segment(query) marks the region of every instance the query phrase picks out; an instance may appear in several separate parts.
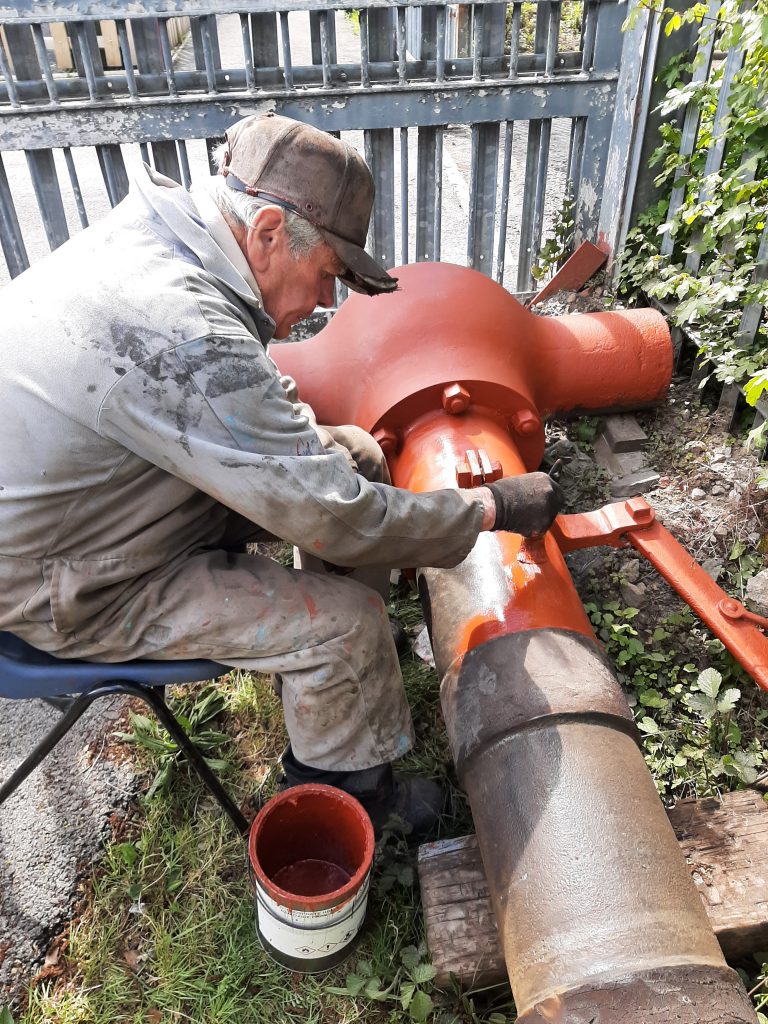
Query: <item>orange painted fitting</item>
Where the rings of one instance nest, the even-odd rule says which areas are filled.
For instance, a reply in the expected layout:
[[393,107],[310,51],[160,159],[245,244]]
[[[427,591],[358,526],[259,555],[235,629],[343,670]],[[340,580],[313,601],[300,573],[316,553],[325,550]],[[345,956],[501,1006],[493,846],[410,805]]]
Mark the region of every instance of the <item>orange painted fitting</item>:
[[442,406],[445,411],[453,415],[458,415],[466,411],[469,406],[471,399],[470,393],[461,384],[455,383],[443,389],[442,400]]
[[397,453],[400,441],[399,435],[397,432],[383,428],[380,428],[373,433],[374,439],[379,445],[386,458],[389,459]]
[[[481,534],[472,552],[460,566],[461,600],[442,603],[439,617],[433,618],[433,647],[444,663],[443,670],[474,648],[493,638],[532,629],[557,628],[576,632],[595,640],[593,630],[572,582],[562,554],[553,536],[548,535],[539,542],[542,550],[535,557],[519,535],[503,532]],[[472,410],[458,418],[439,410],[422,415],[405,431],[400,452],[389,464],[394,485],[418,492],[456,486],[456,467],[464,464],[469,449],[482,449],[490,466],[500,462],[506,476],[525,473],[523,461],[501,418]],[[442,576],[459,575],[459,570],[440,570]]]
[[[271,353],[282,372],[299,380],[301,397],[312,406],[321,424],[357,424],[372,433],[379,428],[401,430],[423,413],[441,408],[444,389],[458,383],[471,394],[472,405],[498,414],[509,430],[516,414],[525,409],[541,419],[556,413],[637,408],[658,402],[666,393],[672,370],[672,349],[667,325],[661,314],[648,309],[542,318],[530,312],[494,281],[476,271],[443,263],[421,263],[398,268],[399,290],[373,298],[351,295],[327,327],[315,337],[299,343],[272,346]],[[526,469],[537,469],[543,453],[543,426],[517,437]],[[344,388],[338,385],[343,372]]]
[[537,435],[541,428],[541,421],[537,415],[530,410],[525,409],[517,411],[511,418],[511,426],[515,433],[525,436]]

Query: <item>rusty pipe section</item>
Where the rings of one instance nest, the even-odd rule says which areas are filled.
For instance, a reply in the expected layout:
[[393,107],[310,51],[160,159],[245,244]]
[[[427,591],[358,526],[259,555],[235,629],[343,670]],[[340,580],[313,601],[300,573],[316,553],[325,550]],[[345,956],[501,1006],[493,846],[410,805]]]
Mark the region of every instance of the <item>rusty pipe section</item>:
[[[756,1021],[739,976],[726,965],[640,751],[632,715],[620,687],[601,652],[553,536],[533,547],[514,534],[483,534],[469,558],[452,570],[422,569],[418,578],[441,682],[441,703],[459,779],[469,798],[519,1019],[607,1024],[643,1020],[643,1007],[655,1024],[692,1024],[707,1020]],[[487,464],[502,463],[506,475],[525,471],[513,440],[492,417],[476,413],[425,413],[405,433],[399,454],[392,459],[393,481],[417,491],[447,486],[470,446],[487,453]]]

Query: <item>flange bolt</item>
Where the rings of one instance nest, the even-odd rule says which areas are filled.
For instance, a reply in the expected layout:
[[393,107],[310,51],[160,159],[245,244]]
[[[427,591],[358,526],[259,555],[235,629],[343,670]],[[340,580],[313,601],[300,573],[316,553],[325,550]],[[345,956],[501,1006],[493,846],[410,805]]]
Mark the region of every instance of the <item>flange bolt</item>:
[[541,420],[531,409],[523,409],[516,412],[511,419],[511,424],[514,431],[519,434],[525,436],[530,436],[538,432],[541,428]]
[[471,396],[467,389],[458,383],[454,383],[445,387],[442,394],[442,405],[444,410],[451,415],[460,415],[466,411],[471,401]]
[[381,428],[373,433],[374,439],[379,445],[386,458],[396,455],[399,447],[400,439],[398,432],[385,428]]

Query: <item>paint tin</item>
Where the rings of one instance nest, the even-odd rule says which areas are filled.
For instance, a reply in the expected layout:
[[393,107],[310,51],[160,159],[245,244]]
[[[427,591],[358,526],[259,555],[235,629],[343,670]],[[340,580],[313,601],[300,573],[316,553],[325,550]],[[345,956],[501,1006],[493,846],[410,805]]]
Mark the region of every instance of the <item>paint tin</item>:
[[370,818],[357,800],[341,790],[326,785],[310,784],[290,788],[267,802],[252,823],[249,839],[249,856],[255,889],[256,925],[262,946],[276,961],[299,973],[319,973],[338,965],[348,955],[364,921],[374,849],[374,835]]

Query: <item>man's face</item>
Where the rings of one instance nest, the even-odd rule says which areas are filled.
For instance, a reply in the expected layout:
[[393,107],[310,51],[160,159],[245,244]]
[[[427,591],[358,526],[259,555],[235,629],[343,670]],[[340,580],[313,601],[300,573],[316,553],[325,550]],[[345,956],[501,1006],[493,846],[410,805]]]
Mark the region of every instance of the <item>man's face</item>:
[[270,206],[259,210],[245,239],[245,253],[261,293],[265,310],[276,322],[275,339],[282,339],[288,336],[293,326],[310,315],[317,306],[333,306],[335,278],[345,268],[330,246],[323,244],[312,250],[308,256],[297,260],[291,255],[283,211],[278,207]]

